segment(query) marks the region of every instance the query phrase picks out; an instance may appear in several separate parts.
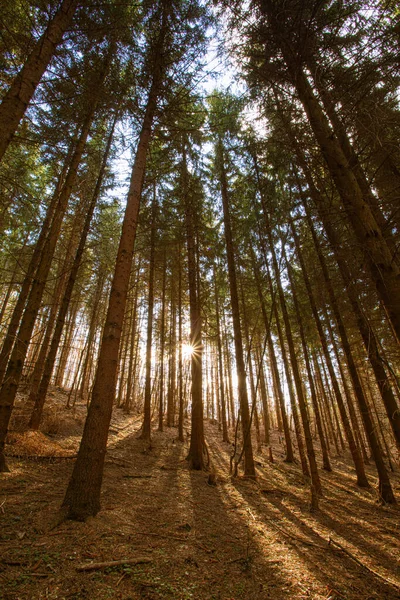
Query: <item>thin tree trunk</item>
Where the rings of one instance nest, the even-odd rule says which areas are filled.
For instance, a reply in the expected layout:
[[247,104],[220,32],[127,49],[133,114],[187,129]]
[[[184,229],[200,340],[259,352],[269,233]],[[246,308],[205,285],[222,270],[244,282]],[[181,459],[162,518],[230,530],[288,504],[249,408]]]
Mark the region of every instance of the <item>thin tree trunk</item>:
[[[299,303],[293,277],[292,271],[286,256],[285,255],[286,267],[289,277],[292,294],[293,303],[295,309],[297,322],[299,326],[299,330],[303,351],[310,388],[312,402],[320,441],[323,460],[323,468],[328,471],[332,471],[328,452],[324,434],[319,410],[309,358],[307,345],[304,330],[302,317],[300,311]],[[292,225],[292,233],[293,231],[293,223]]]
[[230,206],[228,187],[224,161],[224,152],[222,142],[220,139],[217,145],[217,159],[219,163],[219,173],[224,219],[224,225],[227,255],[229,282],[233,323],[237,373],[238,383],[238,392],[242,426],[244,457],[244,470],[245,476],[252,477],[256,477],[251,438],[251,421],[246,382],[246,375],[243,351],[243,347],[238,296],[234,250],[234,245],[231,225]]
[[134,283],[134,293],[132,317],[131,328],[130,344],[129,365],[127,383],[126,394],[124,402],[124,410],[128,415],[131,408],[133,393],[133,383],[135,376],[135,372],[137,361],[137,357],[135,351],[137,347],[136,342],[136,338],[138,330],[138,310],[139,288],[139,281],[141,262],[139,259],[136,271],[136,277]]
[[[390,381],[385,371],[375,335],[365,315],[362,310],[355,290],[351,283],[352,279],[347,265],[339,249],[340,245],[335,231],[326,217],[323,204],[318,202],[318,207],[322,217],[325,230],[327,234],[343,279],[345,284],[347,293],[350,300],[353,311],[356,317],[359,330],[372,368],[378,385],[385,408],[397,445],[400,451],[400,410],[394,395]],[[307,220],[314,239],[318,239],[310,215],[309,210],[307,210]],[[318,193],[316,189],[314,196]]]
[[298,238],[294,231],[294,239],[296,248],[296,252],[301,266],[303,277],[307,291],[309,301],[317,328],[324,356],[331,380],[344,428],[347,441],[351,452],[357,475],[357,484],[361,487],[369,487],[368,481],[365,472],[364,466],[354,438],[345,408],[344,402],[342,397],[337,379],[332,363],[327,343],[316,304],[313,292]]
[[[276,304],[274,301],[273,309],[278,336],[286,378],[289,394],[293,419],[294,421],[296,437],[300,459],[303,474],[305,478],[310,478],[310,472],[304,449],[303,435],[298,414],[293,384],[292,376],[286,351],[280,320],[278,309]],[[267,264],[267,272],[271,296],[273,292],[273,286],[271,277]]]
[[337,300],[322,251],[317,239],[315,235],[314,243],[323,274],[331,305],[337,325],[342,345],[354,390],[356,396],[364,426],[371,449],[378,473],[379,481],[379,490],[382,501],[390,503],[396,503],[390,481],[382,456],[381,449],[378,442],[369,409],[362,389],[357,370],[352,353],[345,326],[338,305]]
[[195,231],[195,219],[193,201],[189,196],[187,162],[185,141],[182,152],[182,181],[185,212],[188,267],[190,324],[190,344],[192,348],[191,361],[191,368],[192,382],[191,387],[192,407],[191,430],[189,453],[187,458],[192,469],[202,470],[205,466],[204,457],[205,445],[204,434],[202,387],[202,361],[203,357],[202,328],[197,270]]
[[155,252],[156,234],[157,228],[156,224],[158,207],[157,202],[155,185],[154,183],[152,206],[151,229],[150,249],[149,272],[148,297],[147,328],[146,353],[145,389],[144,404],[144,414],[142,428],[141,438],[150,442],[151,434],[151,378],[152,356],[152,349],[154,301],[154,284],[155,262]]
[[165,344],[165,323],[166,301],[166,297],[167,261],[166,248],[164,248],[163,272],[162,295],[161,317],[160,330],[160,378],[159,401],[159,421],[158,430],[163,432],[164,401],[164,366]]
[[34,430],[39,428],[45,401],[58,350],[67,313],[69,308],[73,290],[81,263],[95,207],[99,198],[111,147],[112,140],[117,119],[117,114],[113,121],[111,129],[106,146],[101,167],[89,206],[88,206],[79,244],[77,248],[71,270],[58,314],[54,332],[51,342],[50,349],[46,358],[42,377],[36,394],[31,394],[30,399],[34,401],[34,407],[30,418],[29,427]]
[[[290,360],[295,384],[305,440],[311,475],[311,481],[317,494],[322,493],[322,488],[318,471],[307,410],[306,401],[304,396],[301,377],[296,354],[288,311],[280,277],[279,268],[274,247],[270,228],[268,228],[268,234],[273,261],[276,282],[277,284],[281,307],[285,328],[286,337],[289,349]],[[284,259],[286,259],[284,245],[282,245]]]
[[[275,386],[275,390],[277,395],[285,440],[286,450],[285,462],[292,463],[294,459],[293,447],[291,438],[284,397],[278,365],[277,359],[271,333],[270,320],[267,314],[264,299],[261,288],[259,272],[255,262],[254,254],[252,252],[253,270],[256,284],[267,337],[267,341],[272,370]],[[275,297],[272,295],[272,301],[275,305]]]
[[9,361],[0,392],[0,472],[5,466],[3,451],[10,418],[33,330],[40,306],[56,245],[59,235],[63,219],[71,193],[77,177],[77,171],[86,142],[95,109],[96,102],[94,102],[83,126],[79,140],[72,159],[67,177],[58,199],[57,208],[52,221],[49,233],[44,243],[40,263],[33,281],[19,328],[16,340]]
[[260,387],[260,391],[263,410],[264,437],[264,442],[268,447],[270,444],[270,429],[271,425],[270,418],[270,412],[266,382],[261,352],[257,351],[257,370],[259,374]]
[[224,383],[223,356],[222,350],[221,333],[220,318],[219,295],[217,281],[217,269],[214,261],[213,271],[214,279],[215,312],[216,316],[216,330],[217,352],[219,379],[219,398],[221,406],[221,415],[223,442],[229,442],[229,437],[228,433],[226,409],[226,401]]
[[365,201],[362,191],[339,144],[333,135],[326,118],[303,71],[298,71],[295,82],[298,93],[308,116],[309,121],[335,183],[367,263],[377,290],[389,320],[397,337],[400,344],[400,270],[376,220],[369,205]]
[[50,229],[53,218],[58,206],[60,194],[65,182],[65,177],[70,168],[73,155],[72,150],[68,154],[49,205],[47,209],[45,218],[37,241],[25,276],[13,311],[3,343],[2,349],[0,355],[0,384],[3,382],[5,373],[10,355],[15,341],[17,332],[30,290],[32,283],[43,253],[43,249]]
[[176,376],[176,295],[174,287],[174,283],[176,274],[175,268],[176,263],[174,262],[171,269],[170,296],[171,294],[170,305],[170,338],[169,363],[168,375],[169,373],[167,400],[167,426],[170,427],[174,425],[175,420]]
[[178,267],[178,397],[179,401],[178,414],[178,437],[179,441],[184,442],[184,432],[183,428],[184,414],[184,377],[183,366],[182,345],[183,341],[182,334],[183,325],[182,304],[182,263],[181,258],[182,254],[180,245],[179,243],[178,254],[179,258]]

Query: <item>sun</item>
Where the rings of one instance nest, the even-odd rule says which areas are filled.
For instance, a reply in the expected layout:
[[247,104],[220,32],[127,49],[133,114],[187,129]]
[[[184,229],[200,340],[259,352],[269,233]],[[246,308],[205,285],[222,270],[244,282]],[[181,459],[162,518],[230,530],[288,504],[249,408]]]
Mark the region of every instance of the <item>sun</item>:
[[182,355],[183,359],[190,359],[194,352],[195,351],[193,346],[189,343],[183,343],[182,346]]

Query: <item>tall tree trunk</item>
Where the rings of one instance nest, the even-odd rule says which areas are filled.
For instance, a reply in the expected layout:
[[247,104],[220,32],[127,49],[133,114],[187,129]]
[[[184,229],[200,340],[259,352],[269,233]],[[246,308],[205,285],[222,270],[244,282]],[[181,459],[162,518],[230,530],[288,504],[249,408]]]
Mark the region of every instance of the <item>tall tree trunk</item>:
[[[336,416],[335,405],[331,402],[325,390],[329,390],[329,383],[326,378],[327,386],[324,386],[322,370],[318,362],[317,354],[314,351],[312,355],[315,376],[320,399],[320,405],[323,410],[325,417],[326,428],[329,429],[330,438],[334,443],[337,455],[340,456],[341,452],[345,449],[344,440],[342,441],[340,426]],[[340,437],[341,446],[340,447],[338,437]],[[337,429],[334,428],[336,424]]]
[[[312,403],[316,420],[317,428],[320,441],[323,460],[323,468],[328,471],[332,471],[331,466],[320,415],[311,368],[305,335],[302,316],[300,310],[298,298],[292,271],[286,256],[285,255],[286,267],[289,277],[296,317],[299,327],[299,331],[302,345],[304,358],[308,377],[311,395]],[[293,222],[292,225],[292,232],[293,230]]]
[[363,194],[356,177],[351,170],[345,155],[336,139],[333,135],[326,118],[303,71],[298,70],[295,80],[295,84],[300,98],[308,116],[310,123],[346,210],[356,236],[363,251],[379,296],[384,307],[389,320],[397,337],[400,344],[400,270],[369,205],[365,201]]
[[38,387],[37,393],[30,395],[30,399],[34,401],[34,405],[30,419],[29,426],[31,429],[38,430],[40,423],[44,405],[55,361],[61,338],[75,283],[80,266],[95,207],[99,198],[111,147],[112,140],[117,119],[115,115],[108,139],[101,167],[89,206],[88,206],[79,244],[75,254],[71,270],[58,314],[54,331],[49,351],[45,361],[42,378]]
[[220,139],[217,143],[217,157],[221,192],[223,208],[225,237],[227,254],[229,282],[233,323],[236,360],[236,366],[238,382],[238,392],[241,417],[244,452],[244,470],[245,476],[252,477],[256,475],[254,463],[251,436],[251,423],[246,382],[246,375],[244,359],[237,284],[234,246],[231,223],[229,193],[224,161],[224,151],[222,142]]
[[170,303],[170,312],[171,316],[170,321],[170,340],[169,363],[169,368],[168,370],[169,376],[167,398],[167,426],[170,427],[174,425],[175,419],[176,380],[176,294],[174,284],[176,273],[176,262],[174,261],[171,270],[170,295],[171,296]]
[[99,355],[98,364],[88,414],[78,455],[63,503],[66,516],[78,520],[82,520],[91,515],[96,515],[100,508],[100,495],[108,433],[115,393],[118,353],[130,277],[140,202],[145,172],[147,152],[152,130],[152,125],[163,78],[163,54],[165,39],[168,28],[168,15],[171,3],[167,0],[162,4],[162,19],[160,31],[154,52],[154,62],[152,80],[132,171],[121,235],[107,313]]
[[226,408],[226,400],[224,384],[223,355],[222,350],[220,316],[219,295],[217,281],[217,269],[214,261],[213,271],[214,281],[215,311],[216,319],[216,333],[217,349],[218,371],[219,375],[218,379],[219,387],[219,396],[221,407],[221,416],[223,440],[225,442],[229,442]]
[[257,352],[257,370],[259,374],[260,390],[263,412],[264,436],[264,442],[268,447],[270,444],[270,429],[271,425],[270,412],[267,387],[262,356],[261,352]]
[[350,420],[358,447],[361,452],[364,462],[367,466],[369,462],[357,415],[355,410],[354,401],[354,396],[347,382],[349,378],[347,373],[345,371],[343,358],[340,353],[329,316],[325,307],[323,307],[323,315],[325,320],[325,324],[328,330],[330,343],[331,343],[338,367],[345,398],[346,398],[348,411],[350,416]]
[[[66,158],[53,195],[47,209],[45,218],[28,267],[27,272],[24,278],[7,330],[0,355],[0,386],[3,381],[9,358],[15,341],[18,328],[26,303],[31,288],[32,282],[40,262],[43,252],[44,247],[54,215],[57,209],[61,192],[74,155],[71,147]],[[74,140],[73,145],[76,145]]]
[[155,183],[154,186],[152,204],[151,230],[150,249],[149,272],[148,295],[147,327],[145,375],[144,414],[142,428],[141,438],[150,442],[151,434],[151,400],[152,390],[151,381],[153,328],[154,306],[154,285],[155,263],[155,256],[156,234],[157,228],[156,224],[158,207],[157,203]]
[[[0,322],[4,328],[5,323],[3,319],[6,312],[11,293],[16,286],[19,270],[20,272],[20,264],[19,260],[16,260],[12,274],[11,279],[7,287],[7,289],[2,302],[2,306],[0,312]],[[19,252],[21,254],[25,253],[24,252],[30,237],[30,231],[26,235],[22,245]],[[0,385],[1,383],[3,374],[4,376],[5,367],[0,375]],[[2,363],[0,355],[0,366]]]
[[133,395],[134,380],[136,375],[137,355],[137,339],[136,341],[138,330],[138,311],[139,289],[139,280],[140,274],[141,262],[139,259],[136,269],[134,284],[134,294],[132,316],[130,342],[129,365],[127,383],[126,394],[124,402],[124,410],[128,415],[130,412],[132,403]]
[[310,305],[318,331],[319,337],[332,384],[344,428],[347,441],[351,452],[357,475],[357,484],[361,487],[369,487],[368,481],[365,472],[364,466],[353,435],[346,411],[343,399],[332,363],[324,331],[321,322],[311,284],[305,264],[298,237],[295,231],[293,231],[294,238],[297,256],[301,267]]
[[[373,370],[381,395],[389,421],[391,427],[396,441],[397,446],[400,451],[400,410],[393,392],[391,384],[385,370],[375,334],[361,308],[356,292],[352,283],[352,278],[347,264],[340,250],[340,244],[335,231],[328,219],[326,217],[325,210],[322,202],[318,202],[318,208],[322,218],[323,224],[335,256],[341,274],[346,287],[347,294],[351,304],[370,364]],[[314,239],[318,238],[311,217],[309,210],[306,208],[307,221]],[[318,193],[315,188],[313,196],[316,197]]]
[[252,413],[254,418],[254,422],[256,434],[257,448],[257,452],[262,452],[262,447],[261,440],[259,419],[257,403],[257,393],[259,381],[259,375],[257,378],[257,384],[255,381],[252,360],[252,342],[249,329],[248,319],[244,294],[243,283],[240,278],[241,303],[242,302],[243,327],[245,339],[246,351],[246,360],[248,367],[252,405]]
[[[286,378],[289,394],[293,419],[294,421],[296,437],[302,470],[304,477],[309,479],[310,475],[310,471],[304,449],[303,433],[301,427],[297,409],[296,398],[294,391],[292,375],[286,350],[277,304],[274,301],[273,306],[273,310],[278,336]],[[266,265],[271,296],[273,293],[273,284],[268,265]],[[281,286],[278,272],[278,279],[277,283],[279,296],[282,296],[279,292],[279,286]]]
[[1,103],[0,108],[0,162],[8,147],[26,110],[40,80],[72,20],[72,19],[80,0],[63,0],[53,18],[49,23],[45,31],[33,49],[20,72],[16,76]]
[[70,165],[66,179],[57,202],[57,206],[48,235],[44,243],[40,260],[30,291],[4,378],[3,384],[0,391],[0,473],[5,466],[3,451],[10,418],[33,330],[40,306],[55,249],[70,196],[77,177],[77,171],[85,146],[96,105],[95,101],[86,119]]
[[199,470],[203,469],[205,465],[204,458],[205,447],[203,413],[202,382],[202,360],[203,356],[202,335],[202,328],[197,270],[196,251],[194,203],[189,194],[186,148],[184,141],[182,153],[182,183],[185,212],[188,267],[190,326],[190,344],[192,348],[191,359],[191,370],[192,380],[191,387],[192,407],[191,432],[189,452],[187,457],[191,468]]
[[184,379],[183,360],[182,345],[183,341],[182,332],[183,326],[182,303],[182,253],[180,244],[179,243],[178,254],[179,259],[178,264],[178,398],[179,402],[178,411],[178,437],[179,441],[184,442],[184,432],[183,428],[184,416]]
[[[275,390],[277,395],[285,440],[286,450],[285,462],[292,463],[294,459],[293,447],[291,437],[285,402],[278,365],[277,359],[271,333],[270,320],[267,313],[261,287],[259,270],[256,265],[254,254],[252,251],[253,268],[263,319],[266,332],[270,360],[275,386]],[[272,302],[275,303],[275,297],[272,295]]]
[[337,300],[322,251],[317,238],[314,236],[314,243],[322,270],[326,287],[329,295],[331,305],[337,325],[342,345],[354,390],[359,407],[365,430],[371,449],[378,473],[379,481],[379,490],[382,500],[389,503],[396,503],[388,474],[385,466],[373,423],[365,396],[363,391],[354,360],[347,334]]
[[166,289],[167,269],[166,248],[164,248],[163,272],[162,295],[161,317],[160,330],[160,378],[159,401],[159,421],[158,430],[163,432],[164,399],[164,366],[165,344],[165,323],[166,301]]
[[[369,206],[395,259],[398,263],[396,244],[389,224],[379,206],[378,199],[372,192],[365,173],[361,165],[357,155],[352,145],[344,125],[337,112],[334,101],[331,94],[322,79],[318,65],[313,57],[308,57],[307,61],[312,74],[314,83],[322,101],[324,109],[329,118],[330,122],[343,152],[362,192],[364,200]],[[375,178],[374,186],[377,183]]]
[[[302,380],[297,359],[286,301],[283,291],[277,259],[272,237],[271,231],[267,222],[267,227],[270,246],[272,256],[276,282],[278,290],[288,346],[293,375],[303,428],[311,475],[311,481],[317,494],[322,493],[322,489],[318,470],[312,438],[307,408],[302,385]],[[284,245],[282,245],[284,259],[286,257]]]

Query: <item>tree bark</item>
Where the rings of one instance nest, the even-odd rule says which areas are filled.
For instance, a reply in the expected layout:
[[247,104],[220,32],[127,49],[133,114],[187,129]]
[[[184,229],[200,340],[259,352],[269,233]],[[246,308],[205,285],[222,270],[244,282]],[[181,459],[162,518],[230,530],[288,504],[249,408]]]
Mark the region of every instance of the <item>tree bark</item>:
[[[252,253],[253,261],[253,270],[259,298],[264,324],[266,330],[267,342],[269,350],[269,354],[275,385],[275,390],[277,394],[280,409],[280,413],[285,440],[286,450],[285,462],[292,463],[294,460],[293,446],[290,434],[289,423],[286,410],[284,396],[282,388],[277,359],[271,333],[270,320],[267,314],[264,300],[261,288],[260,275],[255,263],[254,253]],[[275,303],[275,298],[273,297],[272,302]]]
[[163,78],[163,53],[168,24],[168,15],[171,3],[167,0],[163,3],[161,27],[154,53],[154,64],[151,84],[131,176],[126,207],[107,313],[99,355],[98,364],[88,414],[78,455],[63,503],[64,512],[68,518],[83,520],[91,515],[96,515],[100,508],[100,495],[108,433],[115,393],[118,353],[130,277],[140,202],[145,172],[147,151],[152,131],[152,125]]
[[[318,404],[315,389],[308,352],[308,351],[300,308],[292,271],[286,256],[285,255],[286,267],[289,277],[296,317],[299,327],[299,331],[302,345],[304,358],[309,382],[312,402],[318,431],[323,459],[323,468],[327,471],[332,471],[324,433]],[[291,223],[292,227],[292,232],[294,232],[293,223]]]
[[233,324],[237,374],[238,382],[238,392],[241,416],[244,451],[244,470],[245,476],[252,477],[256,477],[253,455],[251,436],[251,422],[246,382],[246,375],[243,351],[243,347],[240,317],[234,250],[234,245],[232,232],[227,179],[224,161],[224,152],[222,142],[220,139],[217,143],[217,156],[221,194],[223,207],[225,236],[227,255],[230,292]]
[[204,432],[202,387],[203,383],[202,370],[203,347],[202,342],[202,325],[198,282],[197,273],[196,246],[194,226],[195,220],[193,200],[189,194],[187,160],[185,141],[182,152],[182,181],[185,211],[188,270],[189,296],[190,326],[190,344],[192,348],[191,359],[191,372],[192,378],[191,387],[192,407],[191,430],[189,453],[187,458],[191,468],[198,470],[203,469],[205,465],[204,456],[205,447]]
[[152,390],[151,381],[153,328],[154,298],[154,284],[155,262],[155,251],[156,233],[157,229],[156,224],[158,207],[157,202],[155,184],[154,185],[152,205],[151,230],[150,249],[148,295],[147,326],[147,330],[145,368],[145,384],[144,407],[144,414],[142,426],[141,438],[150,442],[151,436],[151,400]]
[[314,240],[316,249],[323,273],[326,287],[328,292],[332,308],[338,328],[350,375],[364,425],[365,430],[372,452],[378,473],[379,481],[379,489],[380,495],[383,501],[389,503],[396,503],[396,502],[377,438],[375,430],[366,399],[362,388],[346,331],[326,265],[318,240],[315,235]]
[[346,437],[356,470],[357,476],[357,484],[361,487],[370,487],[365,472],[364,466],[353,435],[346,411],[344,403],[335,372],[332,363],[324,331],[321,322],[310,281],[306,268],[301,249],[297,236],[295,234],[294,238],[296,247],[296,252],[301,266],[303,277],[307,291],[310,305],[318,331],[319,337],[326,362],[344,428]]
[[48,354],[46,358],[42,376],[38,388],[37,393],[30,395],[30,399],[34,401],[34,405],[30,419],[29,426],[32,429],[37,430],[40,424],[44,405],[57,353],[59,346],[66,317],[69,307],[75,283],[81,263],[95,207],[99,198],[111,147],[117,116],[115,116],[108,139],[105,150],[101,167],[89,206],[88,206],[78,247],[76,251],[71,270],[57,317],[56,323]]
[[[4,451],[4,444],[10,418],[33,330],[40,306],[55,249],[70,196],[77,177],[77,170],[85,147],[86,141],[92,121],[96,103],[94,102],[86,119],[72,159],[66,179],[57,202],[57,207],[55,211],[50,230],[43,245],[40,261],[38,265],[35,277],[32,283],[24,312],[22,316],[15,343],[9,361],[0,392],[0,458]],[[4,465],[4,459],[0,459]]]
[[216,331],[217,351],[218,371],[219,375],[218,379],[219,389],[219,398],[221,406],[221,415],[223,442],[229,442],[226,408],[226,401],[224,381],[223,358],[221,336],[220,316],[219,295],[217,281],[217,269],[214,261],[213,273],[214,277],[215,315],[216,313]]
[[36,44],[20,72],[15,77],[0,106],[0,163],[12,139],[34,93],[57,47],[61,41],[66,30],[69,26],[80,0],[63,0],[56,13],[43,34]]
[[166,285],[167,273],[166,248],[164,249],[163,272],[162,295],[161,317],[160,330],[160,377],[159,400],[159,419],[158,430],[163,431],[164,402],[164,366],[165,344],[165,323],[166,301]]

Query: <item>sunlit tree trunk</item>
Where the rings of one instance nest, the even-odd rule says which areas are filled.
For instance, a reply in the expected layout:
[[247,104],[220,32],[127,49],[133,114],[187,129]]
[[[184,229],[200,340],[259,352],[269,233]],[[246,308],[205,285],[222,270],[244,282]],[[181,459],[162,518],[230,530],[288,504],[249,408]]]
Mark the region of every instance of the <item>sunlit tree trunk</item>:
[[141,438],[150,442],[151,434],[151,407],[152,385],[152,350],[153,334],[154,300],[154,284],[155,262],[156,228],[157,212],[157,202],[155,185],[154,184],[152,207],[150,249],[149,269],[148,280],[148,298],[147,321],[146,355],[145,362],[145,383],[144,406],[144,414],[142,428]]
[[259,375],[260,390],[263,412],[264,436],[264,442],[268,447],[270,444],[270,429],[271,425],[270,412],[267,388],[264,367],[262,359],[262,354],[259,352],[257,352],[257,371]]
[[170,284],[170,316],[170,341],[169,364],[169,376],[167,398],[167,426],[170,427],[174,425],[175,420],[176,386],[176,305],[176,293],[175,288],[176,266],[175,255],[174,258],[174,262],[171,269]]
[[182,262],[181,258],[182,254],[180,243],[179,245],[178,252],[179,261],[178,259],[178,438],[182,443],[184,440],[184,432],[183,428],[184,416],[184,379],[182,347],[183,340],[182,335],[183,324],[182,305]]
[[194,203],[189,194],[186,148],[184,143],[182,154],[182,182],[185,211],[186,233],[188,268],[189,298],[190,326],[190,344],[193,350],[191,356],[191,374],[192,378],[191,387],[192,408],[190,444],[188,458],[191,468],[199,470],[205,467],[204,454],[205,448],[203,414],[202,381],[202,359],[203,355],[202,336],[202,329],[197,269],[196,252],[195,227]]
[[167,268],[166,255],[166,249],[164,249],[163,272],[161,316],[160,331],[160,377],[159,400],[159,419],[158,430],[163,431],[164,402],[164,367],[165,345],[165,323],[166,301],[166,282],[167,276],[166,272]]
[[217,271],[215,263],[213,271],[214,281],[215,310],[216,320],[216,333],[217,351],[218,371],[219,375],[218,379],[219,389],[219,397],[221,408],[221,417],[223,441],[228,442],[229,441],[226,409],[226,401],[224,380],[223,357],[221,335],[219,296],[217,281]]
[[137,358],[137,344],[138,324],[139,320],[138,318],[139,284],[141,261],[139,260],[135,268],[135,278],[133,283],[134,287],[134,293],[132,315],[130,338],[129,359],[128,373],[126,390],[126,394],[123,407],[125,412],[129,414],[131,409],[134,389],[134,382],[136,374]]

